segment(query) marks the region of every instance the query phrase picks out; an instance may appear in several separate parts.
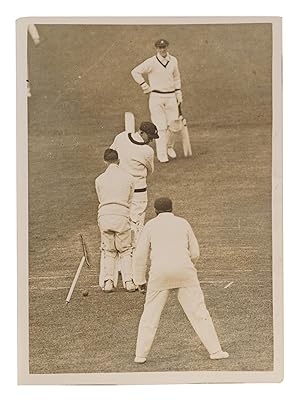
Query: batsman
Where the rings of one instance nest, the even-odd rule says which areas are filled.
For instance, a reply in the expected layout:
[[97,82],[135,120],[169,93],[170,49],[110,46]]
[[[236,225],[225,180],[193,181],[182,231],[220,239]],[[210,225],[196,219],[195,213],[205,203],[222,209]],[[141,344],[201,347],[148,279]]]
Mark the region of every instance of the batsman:
[[[159,139],[156,140],[156,151],[158,160],[162,163],[168,162],[170,158],[176,158],[176,153],[174,149],[175,137],[168,128],[171,122],[178,119],[179,116],[178,105],[182,103],[182,99],[181,82],[177,59],[168,53],[169,42],[164,39],[160,39],[155,42],[156,54],[152,57],[147,59],[139,65],[134,68],[131,72],[133,78],[140,86],[144,94],[149,94],[149,106],[152,122],[157,126],[158,130]],[[147,75],[148,82],[144,79]]]
[[130,209],[130,219],[131,223],[133,240],[132,241],[133,250],[135,249],[138,238],[143,228],[148,200],[147,189],[147,176],[153,173],[154,169],[154,152],[150,144],[154,140],[158,140],[159,136],[158,135],[156,126],[151,121],[145,121],[141,123],[137,132],[127,132],[126,130],[118,134],[111,145],[110,148],[118,152],[120,160],[120,167],[134,178],[135,184],[133,196]]

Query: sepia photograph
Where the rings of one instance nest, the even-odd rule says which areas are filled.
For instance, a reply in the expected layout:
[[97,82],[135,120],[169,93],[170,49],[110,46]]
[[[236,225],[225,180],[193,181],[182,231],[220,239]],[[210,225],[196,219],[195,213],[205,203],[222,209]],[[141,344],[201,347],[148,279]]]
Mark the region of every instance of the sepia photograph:
[[17,58],[18,286],[18,378],[20,384],[102,384],[279,382],[283,379],[282,266],[282,156],[281,17],[184,17],[22,18],[17,21]]

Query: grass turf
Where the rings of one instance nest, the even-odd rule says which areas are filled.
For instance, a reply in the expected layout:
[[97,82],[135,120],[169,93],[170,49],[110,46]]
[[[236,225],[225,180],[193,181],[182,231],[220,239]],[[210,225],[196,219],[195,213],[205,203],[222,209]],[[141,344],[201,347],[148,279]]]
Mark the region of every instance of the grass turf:
[[[227,370],[264,371],[273,369],[271,177],[272,141],[271,117],[271,33],[269,24],[245,24],[245,26],[190,26],[183,29],[175,26],[39,26],[42,40],[40,47],[34,48],[29,42],[30,77],[33,95],[29,100],[29,286],[30,373],[120,372],[143,371],[198,371]],[[230,353],[229,360],[211,361],[172,293],[165,308],[153,347],[146,364],[137,366],[133,362],[138,322],[142,311],[144,297],[138,293],[126,293],[121,287],[113,294],[103,294],[97,286],[100,253],[98,228],[96,223],[97,201],[93,181],[104,169],[102,158],[103,151],[124,127],[124,111],[133,111],[138,122],[150,118],[146,100],[130,77],[129,70],[153,52],[152,43],[157,36],[166,36],[170,41],[179,60],[183,83],[184,107],[189,126],[193,152],[193,158],[184,159],[180,143],[176,146],[178,159],[166,165],[155,164],[156,170],[149,180],[149,205],[147,219],[154,216],[152,205],[156,196],[169,195],[174,201],[174,212],[190,222],[200,243],[201,257],[198,263],[199,276],[208,306],[224,349]],[[65,298],[82,255],[79,232],[85,237],[93,267],[89,270],[84,267],[70,304],[66,307]],[[90,290],[87,297],[81,296],[84,289]],[[192,36],[193,47],[186,46]]]

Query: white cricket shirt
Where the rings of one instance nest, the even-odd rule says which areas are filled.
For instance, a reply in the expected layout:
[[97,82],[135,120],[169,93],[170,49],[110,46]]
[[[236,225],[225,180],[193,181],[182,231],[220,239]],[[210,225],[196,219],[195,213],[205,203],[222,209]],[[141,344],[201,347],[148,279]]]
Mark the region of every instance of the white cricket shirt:
[[139,239],[133,258],[133,276],[135,284],[142,284],[146,282],[146,276],[147,262],[149,255],[151,262],[148,285],[149,290],[162,290],[174,288],[194,286],[198,283],[197,271],[194,266],[199,256],[199,246],[197,240],[189,223],[184,219],[169,212],[161,213],[146,223]]
[[146,188],[146,177],[154,171],[154,151],[149,145],[145,144],[142,138],[139,133],[133,133],[131,136],[133,140],[142,144],[136,144],[132,142],[129,138],[128,133],[125,131],[116,136],[113,143],[110,147],[118,152],[119,157],[120,161],[120,167],[122,168],[132,176],[134,177],[135,181],[135,189],[139,189]]
[[[140,86],[145,80],[144,75],[148,75],[149,84],[152,90],[166,93],[167,92],[174,92],[169,94],[170,96],[174,95],[175,90],[181,89],[181,82],[177,59],[173,56],[168,53],[165,59],[158,54],[146,60],[142,63],[135,67],[131,72],[133,78]],[[167,93],[165,96],[169,95]]]
[[134,185],[135,185],[133,177],[120,168],[117,164],[110,164],[104,173],[98,176],[95,181],[95,186],[99,202],[98,213],[98,217],[105,215],[115,215],[127,217],[129,218],[129,211],[134,191]]

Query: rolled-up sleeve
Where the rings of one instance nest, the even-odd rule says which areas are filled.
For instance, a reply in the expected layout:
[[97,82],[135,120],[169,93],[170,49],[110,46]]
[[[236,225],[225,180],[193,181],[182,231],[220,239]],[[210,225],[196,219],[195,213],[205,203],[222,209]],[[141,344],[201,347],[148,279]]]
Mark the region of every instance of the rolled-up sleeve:
[[135,251],[133,257],[133,280],[136,285],[141,285],[146,283],[146,276],[147,262],[150,250],[150,232],[148,228],[147,223],[142,232],[140,237]]

